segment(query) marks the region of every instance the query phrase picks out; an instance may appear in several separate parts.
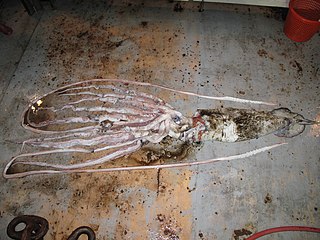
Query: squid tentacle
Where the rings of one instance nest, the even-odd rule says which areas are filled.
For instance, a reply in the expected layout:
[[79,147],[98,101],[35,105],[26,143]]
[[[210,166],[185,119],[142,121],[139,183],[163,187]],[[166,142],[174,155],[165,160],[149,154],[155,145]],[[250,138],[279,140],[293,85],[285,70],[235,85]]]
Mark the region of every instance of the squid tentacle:
[[68,148],[76,146],[91,146],[101,144],[107,144],[111,147],[117,143],[124,143],[122,142],[133,140],[134,136],[132,134],[126,133],[120,133],[122,134],[104,135],[98,136],[93,138],[85,139],[77,138],[64,141],[58,141],[54,142],[49,140],[50,141],[38,141],[28,142],[28,144],[35,146],[50,148]]
[[59,169],[76,169],[83,168],[96,165],[101,164],[114,159],[117,158],[124,156],[133,152],[137,150],[141,147],[141,141],[137,140],[133,141],[123,145],[123,148],[116,150],[109,154],[100,158],[92,160],[89,160],[85,162],[77,164],[66,165],[58,164],[52,164],[43,162],[23,161],[14,161],[17,159],[23,157],[29,157],[56,153],[67,152],[78,152],[89,153],[93,151],[82,151],[82,149],[68,149],[71,151],[58,151],[54,150],[50,151],[45,151],[27,154],[22,154],[15,157],[13,162],[11,163],[11,167],[12,167],[18,164],[38,166],[45,167],[47,167]]
[[164,164],[156,165],[141,166],[121,167],[107,168],[93,169],[75,169],[53,170],[34,170],[26,172],[14,173],[8,173],[8,169],[13,160],[4,168],[3,176],[8,179],[24,177],[33,175],[46,174],[59,174],[82,173],[102,173],[122,171],[135,171],[142,170],[163,169],[172,168],[187,167],[201,165],[216,163],[222,161],[228,161],[247,158],[263,152],[268,151],[274,148],[287,144],[288,143],[279,143],[269,146],[260,148],[240,154],[223,157],[215,158],[202,161],[189,162],[183,163]]

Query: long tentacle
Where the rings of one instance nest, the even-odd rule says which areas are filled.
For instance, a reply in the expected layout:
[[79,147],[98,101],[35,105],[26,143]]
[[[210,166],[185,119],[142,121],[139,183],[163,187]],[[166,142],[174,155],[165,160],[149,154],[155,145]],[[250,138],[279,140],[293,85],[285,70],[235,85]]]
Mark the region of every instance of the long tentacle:
[[128,132],[119,132],[117,133],[110,134],[104,135],[100,135],[89,138],[74,138],[72,135],[70,139],[68,139],[62,140],[61,137],[44,139],[35,139],[29,140],[29,141],[25,143],[34,146],[49,148],[57,148],[61,149],[65,148],[69,148],[77,146],[89,146],[91,147],[96,145],[103,144],[107,145],[108,147],[112,147],[120,143],[124,143],[125,142],[134,140],[135,138],[133,134]]
[[[12,167],[18,164],[27,165],[46,167],[54,168],[59,169],[79,169],[104,163],[111,160],[124,156],[133,152],[137,150],[141,147],[141,141],[137,140],[133,141],[122,145],[124,145],[124,146],[100,158],[92,160],[89,160],[85,162],[77,164],[66,165],[58,164],[52,164],[43,162],[23,161],[16,161],[16,159],[23,157],[29,157],[43,155],[47,155],[48,153],[53,154],[51,153],[56,153],[59,151],[45,151],[34,153],[26,154],[22,154],[17,156],[12,160],[14,160],[9,167]],[[74,150],[70,152],[72,152],[76,149],[71,149]]]
[[225,157],[210,159],[204,161],[200,161],[184,163],[178,163],[157,165],[141,166],[123,167],[111,168],[89,169],[76,169],[54,170],[36,170],[27,172],[13,173],[12,174],[8,173],[8,169],[14,160],[13,158],[4,169],[3,176],[8,179],[12,178],[27,177],[25,176],[44,174],[59,174],[82,173],[99,173],[122,171],[146,170],[155,169],[173,168],[184,167],[188,167],[198,165],[202,165],[214,163],[222,161],[228,161],[247,158],[255,155],[272,149],[284,145],[288,143],[279,143],[273,145],[246,152],[241,154],[233,155]]
[[146,82],[142,82],[132,81],[120,79],[94,79],[86,81],[82,82],[84,83],[89,83],[93,81],[100,82],[116,82],[126,84],[132,84],[142,86],[154,87],[178,93],[187,95],[194,96],[207,99],[223,101],[229,101],[243,103],[257,104],[270,105],[275,105],[277,104],[261,101],[250,100],[239,98],[231,97],[227,96],[223,97],[219,97],[204,95],[194,93],[186,91],[177,90],[167,87],[161,85],[148,83]]

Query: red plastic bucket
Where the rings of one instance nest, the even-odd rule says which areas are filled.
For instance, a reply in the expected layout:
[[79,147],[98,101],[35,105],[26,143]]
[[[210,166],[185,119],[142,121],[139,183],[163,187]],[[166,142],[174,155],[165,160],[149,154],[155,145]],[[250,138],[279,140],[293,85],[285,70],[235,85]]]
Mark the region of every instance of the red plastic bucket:
[[320,30],[320,0],[291,0],[289,4],[289,11],[285,22],[284,31],[287,37],[297,42],[302,42],[307,41],[312,38],[315,33]]

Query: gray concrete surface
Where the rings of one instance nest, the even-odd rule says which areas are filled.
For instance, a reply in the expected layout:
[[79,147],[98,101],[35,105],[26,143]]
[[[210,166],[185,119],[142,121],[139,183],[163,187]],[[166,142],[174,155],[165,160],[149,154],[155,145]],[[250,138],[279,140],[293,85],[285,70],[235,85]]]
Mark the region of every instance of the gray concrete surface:
[[[302,114],[307,118],[320,120],[319,103],[320,98],[319,83],[320,72],[319,35],[305,43],[296,43],[287,38],[282,31],[284,22],[279,18],[279,13],[271,9],[236,5],[205,4],[205,12],[198,12],[198,3],[183,3],[181,12],[174,11],[174,3],[161,1],[57,1],[55,11],[45,5],[45,10],[34,17],[29,17],[19,4],[12,3],[2,13],[2,20],[9,22],[14,31],[12,36],[0,35],[1,119],[0,171],[11,158],[20,152],[20,145],[12,142],[26,139],[32,135],[20,126],[20,117],[23,110],[34,96],[38,96],[65,84],[98,77],[117,78],[149,82],[209,95],[238,97],[272,102]],[[279,142],[287,142],[287,145],[247,159],[188,168],[161,170],[159,176],[157,171],[103,174],[82,174],[30,177],[8,180],[0,178],[0,239],[9,239],[6,235],[6,226],[16,215],[31,214],[42,216],[49,220],[50,228],[45,239],[65,239],[77,226],[88,225],[95,230],[99,239],[244,239],[237,230],[259,231],[267,228],[286,225],[320,226],[319,209],[320,196],[319,177],[319,126],[308,127],[303,134],[291,139],[285,139],[269,136],[242,143],[231,144],[205,142],[201,148],[193,151],[186,161],[201,160],[238,153]],[[190,115],[198,108],[235,107],[271,110],[268,106],[247,105],[204,100],[176,95],[163,91],[154,91],[162,98],[185,114]],[[273,234],[262,239],[320,239],[315,233],[296,233]],[[123,40],[122,45],[114,44]]]

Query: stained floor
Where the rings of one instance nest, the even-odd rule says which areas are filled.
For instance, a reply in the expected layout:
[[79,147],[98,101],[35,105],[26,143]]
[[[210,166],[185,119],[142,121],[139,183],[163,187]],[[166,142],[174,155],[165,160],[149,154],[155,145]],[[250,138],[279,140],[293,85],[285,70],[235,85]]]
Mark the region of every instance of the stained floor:
[[[91,1],[71,0],[67,1],[57,1],[55,10],[44,2],[44,10],[31,17],[27,14],[19,3],[14,1],[7,3],[1,13],[1,20],[13,28],[14,32],[11,36],[0,35],[1,145],[0,150],[2,170],[11,157],[19,153],[21,145],[16,143],[32,135],[20,126],[20,115],[32,99],[68,83],[96,78],[119,78],[153,83],[213,96],[230,96],[272,102],[302,114],[307,118],[320,120],[319,104],[320,100],[319,81],[320,77],[319,34],[306,43],[294,43],[283,34],[283,22],[280,11],[274,9],[239,5],[205,4],[203,12],[199,12],[199,3],[183,3],[180,8],[167,1]],[[49,220],[50,230],[44,239],[66,239],[72,230],[82,225],[90,226],[97,234],[98,239],[243,239],[251,233],[272,227],[287,225],[320,226],[319,212],[320,194],[319,127],[307,127],[302,135],[289,139],[282,139],[272,135],[242,143],[231,144],[206,142],[192,151],[185,160],[202,160],[239,153],[259,147],[285,141],[289,144],[247,159],[185,168],[99,174],[81,174],[46,176],[38,176],[7,180],[0,178],[0,239],[9,239],[6,235],[6,225],[16,216],[23,214],[39,215]],[[210,108],[231,107],[271,110],[270,106],[203,100],[156,90],[147,89],[190,117],[199,108]],[[311,233],[287,233],[274,235],[263,239],[319,239],[318,235]]]

